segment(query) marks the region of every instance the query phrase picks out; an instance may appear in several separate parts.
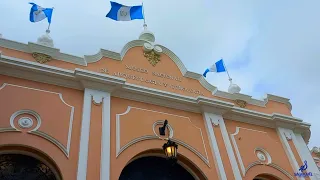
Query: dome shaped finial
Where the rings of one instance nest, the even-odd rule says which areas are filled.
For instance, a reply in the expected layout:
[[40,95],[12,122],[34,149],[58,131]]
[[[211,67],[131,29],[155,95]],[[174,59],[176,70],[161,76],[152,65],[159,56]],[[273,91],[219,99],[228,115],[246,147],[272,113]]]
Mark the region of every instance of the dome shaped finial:
[[230,78],[229,77],[230,84],[228,90],[228,92],[232,94],[237,93],[238,93],[242,90],[241,89],[238,85],[232,83],[232,79]]
[[143,40],[154,43],[155,42],[155,38],[154,34],[150,31],[147,30],[147,24],[144,23],[143,28],[144,26],[144,31],[140,34],[139,39],[139,40]]
[[0,38],[3,38],[2,34],[0,32]]
[[43,35],[37,39],[37,43],[41,45],[50,47],[54,47],[54,44],[52,39],[49,35],[50,31],[48,28],[46,31],[46,34]]

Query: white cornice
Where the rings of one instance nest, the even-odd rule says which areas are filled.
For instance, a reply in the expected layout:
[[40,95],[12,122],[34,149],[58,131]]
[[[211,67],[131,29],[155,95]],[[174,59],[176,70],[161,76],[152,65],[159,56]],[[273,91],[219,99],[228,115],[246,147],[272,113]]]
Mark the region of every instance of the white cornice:
[[[80,57],[67,54],[61,53],[59,49],[48,47],[33,43],[24,44],[22,43],[0,38],[0,46],[3,47],[29,53],[37,52],[49,55],[54,59],[76,64],[78,65],[87,66],[88,63],[92,63],[96,62],[100,60],[104,57],[110,58],[114,60],[122,61],[127,51],[134,47],[142,47],[146,41],[142,40],[134,40],[127,43],[123,48],[120,53],[114,52],[107,50],[101,49],[97,54],[91,55],[85,55],[84,57]],[[270,100],[275,101],[286,104],[289,109],[292,109],[289,99],[280,97],[273,95],[267,94],[267,98],[263,100],[255,99],[250,96],[242,94],[233,94],[219,90],[214,86],[207,82],[205,78],[200,74],[188,71],[180,59],[171,50],[161,45],[157,45],[162,48],[164,54],[170,57],[175,63],[184,77],[198,80],[203,87],[209,91],[215,96],[232,100],[237,100],[235,99],[243,100],[250,104],[262,107],[266,107],[266,103]]]
[[85,70],[77,68],[73,71],[19,59],[2,55],[0,54],[0,74],[56,85],[81,90],[88,88],[110,92],[111,92],[113,96],[158,105],[171,108],[179,109],[192,112],[200,113],[204,111],[223,115],[226,119],[230,119],[234,120],[262,126],[275,128],[276,127],[286,127],[302,134],[307,143],[310,136],[310,124],[302,122],[302,120],[294,117],[278,114],[267,114],[255,111],[237,107],[232,103],[201,96],[196,97],[191,97],[154,89],[127,83],[125,79]]

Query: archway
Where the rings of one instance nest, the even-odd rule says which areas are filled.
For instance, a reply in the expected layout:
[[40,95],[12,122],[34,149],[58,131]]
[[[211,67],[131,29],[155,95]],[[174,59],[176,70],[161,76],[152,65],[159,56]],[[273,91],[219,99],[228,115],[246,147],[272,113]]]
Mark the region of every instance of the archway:
[[28,180],[59,180],[60,178],[55,176],[55,174],[47,165],[35,158],[30,156],[19,154],[1,154],[0,157],[0,179],[3,180],[21,180],[19,179]]
[[252,180],[280,180],[280,179],[272,175],[266,174],[261,174],[257,176]]
[[131,162],[123,169],[119,178],[119,180],[150,180],[148,179],[157,180],[173,180],[178,179],[189,180],[193,180],[195,179],[188,171],[178,164],[177,163],[173,164],[169,161],[164,158],[155,156],[149,156],[145,157],[142,157],[135,160]]

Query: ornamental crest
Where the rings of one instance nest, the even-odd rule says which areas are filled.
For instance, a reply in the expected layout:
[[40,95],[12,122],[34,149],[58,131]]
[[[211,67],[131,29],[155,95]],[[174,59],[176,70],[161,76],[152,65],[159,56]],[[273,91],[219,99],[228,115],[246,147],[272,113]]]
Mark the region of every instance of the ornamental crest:
[[236,103],[239,107],[244,108],[246,107],[247,103],[246,101],[237,99],[233,102],[235,102],[235,105]]
[[35,53],[37,52],[33,53],[32,54],[33,58],[39,63],[43,64],[50,61],[52,58],[51,56],[45,54],[39,53]]
[[148,43],[144,43],[143,47],[144,55],[152,66],[155,66],[160,60],[160,54],[162,53],[162,49],[161,47],[150,42],[146,42]]
[[153,50],[149,52],[144,52],[144,57],[146,57],[151,65],[154,66],[160,61],[160,55],[155,53]]

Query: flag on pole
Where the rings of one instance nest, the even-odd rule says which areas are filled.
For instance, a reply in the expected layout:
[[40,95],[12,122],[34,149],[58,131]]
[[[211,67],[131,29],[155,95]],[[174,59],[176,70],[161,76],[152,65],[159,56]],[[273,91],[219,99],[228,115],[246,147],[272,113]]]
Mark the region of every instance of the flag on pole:
[[116,21],[130,21],[136,19],[144,19],[143,13],[143,9],[142,5],[136,6],[127,6],[114,2],[110,1],[111,5],[111,8],[109,12],[106,16],[107,17]]
[[225,66],[224,65],[223,59],[221,59],[218,61],[209,68],[207,68],[203,74],[204,77],[206,77],[207,73],[210,72],[225,72],[226,70]]
[[32,5],[30,12],[30,21],[33,22],[37,22],[41,21],[46,18],[47,18],[49,24],[51,23],[51,19],[53,10],[53,8],[43,8],[34,3],[28,3]]

